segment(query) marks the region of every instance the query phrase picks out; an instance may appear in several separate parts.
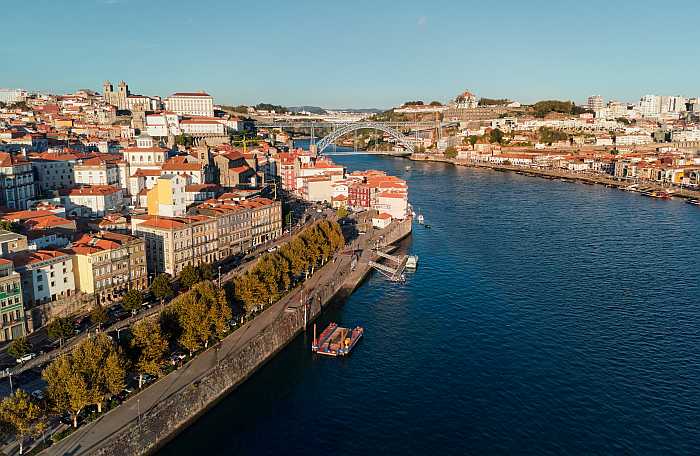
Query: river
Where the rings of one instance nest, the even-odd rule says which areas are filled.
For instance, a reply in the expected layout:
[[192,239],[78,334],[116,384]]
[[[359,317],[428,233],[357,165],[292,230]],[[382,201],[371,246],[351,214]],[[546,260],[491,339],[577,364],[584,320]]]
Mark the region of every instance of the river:
[[605,187],[553,181],[514,174],[376,156],[347,156],[334,158],[350,169],[382,169],[408,180],[412,206],[421,210],[432,229],[417,226],[401,247],[420,257],[418,270],[403,284],[390,283],[375,273],[345,302],[333,304],[318,320],[321,326],[330,321],[366,327],[365,337],[348,359],[319,359],[310,354],[310,334],[300,336],[255,375],[162,449],[160,455],[204,454],[229,455],[321,455],[334,452],[357,455],[460,454],[697,454],[700,450],[700,235],[700,209],[678,201],[655,200]]

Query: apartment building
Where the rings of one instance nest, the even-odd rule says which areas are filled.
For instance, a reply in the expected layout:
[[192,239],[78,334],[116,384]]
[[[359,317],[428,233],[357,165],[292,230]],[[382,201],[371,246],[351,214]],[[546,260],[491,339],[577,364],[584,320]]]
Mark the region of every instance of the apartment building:
[[12,155],[6,152],[0,152],[0,206],[4,206],[11,209],[27,209],[27,203],[36,196],[34,184],[34,175],[32,169],[32,165],[22,157]]
[[20,276],[14,269],[13,262],[7,259],[0,258],[0,342],[4,342],[24,336],[27,332],[25,321],[25,316],[22,293]]
[[145,242],[147,262],[149,271],[156,274],[166,273],[176,276],[187,265],[196,266],[203,263],[212,263],[216,261],[218,248],[217,235],[217,223],[215,218],[199,215],[182,217],[138,216],[132,217],[132,232],[136,235],[143,238]]
[[83,186],[71,189],[59,191],[63,203],[69,215],[79,217],[86,217],[103,216],[110,212],[121,210],[124,205],[122,189],[115,186],[107,185],[83,185]]
[[28,246],[27,236],[9,231],[5,230],[0,230],[0,255],[5,255],[19,251],[26,250]]
[[55,250],[38,250],[36,251],[23,251],[12,254],[7,257],[14,262],[16,272],[20,273],[24,303],[29,306],[63,299],[74,294],[76,290],[72,260],[72,254]]
[[68,251],[73,254],[73,270],[75,283],[80,292],[94,295],[99,303],[108,304],[122,297],[129,289],[134,288],[144,291],[148,286],[148,276],[144,241],[137,237],[125,234],[103,231],[96,234],[85,234],[75,242]]

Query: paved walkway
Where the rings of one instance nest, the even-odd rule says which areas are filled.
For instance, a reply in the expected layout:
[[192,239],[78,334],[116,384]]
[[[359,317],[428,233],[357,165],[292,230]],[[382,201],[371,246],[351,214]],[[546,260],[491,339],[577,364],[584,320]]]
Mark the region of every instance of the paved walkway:
[[320,269],[301,286],[267,309],[223,340],[219,348],[211,347],[181,368],[166,376],[131,398],[121,405],[92,422],[82,427],[66,438],[46,450],[41,454],[52,455],[68,455],[75,456],[91,454],[105,440],[127,425],[138,426],[139,413],[144,413],[160,401],[201,378],[211,369],[216,366],[219,357],[225,357],[239,350],[275,320],[290,305],[299,303],[303,292],[305,297],[313,290],[335,280],[338,269],[349,264],[352,257],[340,254],[335,262],[330,262]]

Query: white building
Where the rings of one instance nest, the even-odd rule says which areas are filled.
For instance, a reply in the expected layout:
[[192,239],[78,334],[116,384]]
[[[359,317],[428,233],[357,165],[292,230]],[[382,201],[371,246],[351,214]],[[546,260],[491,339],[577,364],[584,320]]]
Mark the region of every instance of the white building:
[[34,176],[31,164],[22,157],[12,155],[6,152],[0,152],[0,205],[12,209],[27,209],[27,202],[35,197]]
[[184,119],[180,122],[180,126],[182,133],[190,135],[221,135],[225,134],[225,124],[213,117],[209,118],[197,117],[199,118],[192,118]]
[[182,92],[176,93],[165,99],[165,105],[167,110],[172,111],[179,115],[199,116],[210,117],[214,117],[213,101],[213,97],[205,92]]
[[599,95],[594,95],[587,98],[587,108],[595,112],[599,110],[604,108],[605,104],[604,103],[604,99]]
[[69,216],[84,217],[88,217],[103,216],[109,212],[117,211],[122,209],[124,204],[122,189],[117,187],[106,185],[91,185],[60,191],[62,202]]
[[646,95],[641,98],[639,103],[640,111],[643,116],[650,117],[658,116],[661,111],[661,97],[654,95]]
[[158,137],[177,136],[181,134],[179,119],[179,117],[176,113],[169,111],[165,111],[155,114],[150,114],[146,116],[146,130],[149,136]]
[[26,100],[28,94],[26,90],[20,89],[16,89],[0,88],[0,102],[7,104],[10,104],[18,102],[22,102]]
[[167,160],[168,154],[168,150],[154,145],[153,139],[148,135],[140,135],[136,140],[136,147],[128,147],[122,150],[125,159],[129,165],[132,176],[138,169],[159,169],[163,163]]
[[53,250],[39,250],[35,251],[22,251],[11,256],[16,270],[20,275],[22,283],[22,290],[25,304],[31,305],[40,304],[65,298],[74,294],[76,290],[73,269],[72,255],[64,252]]
[[113,162],[108,161],[98,157],[87,159],[75,164],[74,169],[74,179],[76,184],[99,185],[120,185],[120,178],[118,166]]
[[652,137],[649,135],[637,134],[639,135],[623,135],[617,136],[615,141],[617,145],[627,146],[628,145],[640,145],[649,144],[653,142]]

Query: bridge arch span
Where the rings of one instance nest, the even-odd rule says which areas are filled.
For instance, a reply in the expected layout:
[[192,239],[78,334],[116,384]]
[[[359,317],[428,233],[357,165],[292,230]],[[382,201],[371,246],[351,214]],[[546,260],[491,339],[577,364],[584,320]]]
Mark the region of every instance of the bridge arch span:
[[344,125],[334,130],[316,143],[317,150],[320,155],[323,151],[343,136],[355,131],[363,129],[369,129],[378,130],[388,134],[393,138],[401,145],[405,147],[410,153],[414,153],[414,146],[408,141],[406,136],[399,131],[381,122],[368,122],[355,122]]

